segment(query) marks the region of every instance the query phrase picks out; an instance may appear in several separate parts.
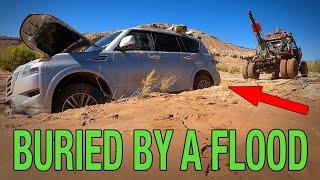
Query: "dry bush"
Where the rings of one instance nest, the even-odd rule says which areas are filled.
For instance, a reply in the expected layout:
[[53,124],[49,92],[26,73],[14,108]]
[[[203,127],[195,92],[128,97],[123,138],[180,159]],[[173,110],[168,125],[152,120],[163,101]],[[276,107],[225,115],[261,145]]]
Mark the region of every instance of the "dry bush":
[[162,77],[160,78],[157,74],[155,69],[153,69],[142,82],[142,87],[138,93],[139,96],[143,96],[149,94],[147,93],[156,92],[167,92],[170,88],[176,81],[176,76],[168,76]]
[[142,85],[141,93],[139,94],[144,95],[150,93],[154,87],[156,82],[157,82],[158,78],[156,76],[156,71],[154,68],[147,76],[147,77],[143,80]]
[[320,61],[318,60],[314,61],[307,61],[308,69],[310,72],[319,72],[320,74]]
[[239,67],[235,66],[229,66],[221,64],[219,64],[216,66],[218,71],[227,72],[231,73],[232,74],[240,73],[241,69]]
[[216,67],[218,71],[227,72],[228,72],[228,67],[221,64],[218,64]]
[[1,50],[0,55],[0,68],[3,69],[10,71],[12,71],[20,65],[24,64],[34,59],[41,57],[41,54],[31,50],[23,44],[22,44],[15,46],[11,46]]
[[240,73],[240,68],[235,66],[233,66],[229,68],[228,72],[232,74]]
[[160,92],[167,92],[169,88],[173,85],[174,85],[174,84],[176,80],[176,76],[169,76],[162,78],[160,81]]

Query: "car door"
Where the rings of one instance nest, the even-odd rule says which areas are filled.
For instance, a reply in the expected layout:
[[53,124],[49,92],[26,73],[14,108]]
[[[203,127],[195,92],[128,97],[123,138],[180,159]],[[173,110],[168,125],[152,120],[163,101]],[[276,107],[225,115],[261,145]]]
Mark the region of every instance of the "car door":
[[153,40],[155,49],[154,52],[156,55],[152,54],[158,59],[155,62],[156,69],[159,74],[160,78],[160,86],[162,81],[164,84],[166,80],[171,79],[170,85],[166,91],[164,88],[164,91],[172,92],[177,91],[181,91],[186,89],[186,85],[184,81],[183,82],[184,76],[184,71],[181,62],[180,57],[181,53],[181,49],[176,35],[158,32],[153,32],[152,35]]
[[184,36],[180,36],[179,39],[181,41],[179,41],[182,47],[182,52],[180,57],[181,59],[181,63],[183,64],[185,75],[183,79],[183,81],[189,84],[189,88],[192,88],[193,84],[192,85],[193,81],[191,78],[192,75],[196,69],[202,66],[204,66],[203,61],[200,61],[201,55],[199,55],[199,42],[191,38]]
[[142,82],[146,77],[153,69],[155,67],[153,61],[149,61],[147,54],[153,50],[153,43],[151,35],[149,31],[131,30],[126,36],[133,35],[136,41],[136,45],[128,50],[124,51],[120,51],[116,49],[114,53],[114,59],[116,76],[118,85],[119,89],[124,96],[129,96],[134,94],[138,92],[142,87]]

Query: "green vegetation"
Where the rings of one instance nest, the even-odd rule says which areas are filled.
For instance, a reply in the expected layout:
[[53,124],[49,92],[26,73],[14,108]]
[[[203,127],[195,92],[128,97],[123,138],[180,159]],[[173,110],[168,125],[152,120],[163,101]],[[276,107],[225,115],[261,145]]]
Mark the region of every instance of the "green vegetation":
[[41,54],[38,53],[31,50],[23,44],[22,44],[15,46],[11,46],[4,49],[0,51],[0,68],[3,69],[10,71],[14,70],[14,69],[20,65],[24,64],[34,59],[41,57]]
[[320,74],[320,60],[315,60],[317,61],[307,61],[308,66],[308,70],[311,72],[319,72]]
[[220,71],[224,72],[228,72],[232,74],[240,73],[240,69],[241,70],[239,67],[235,66],[231,66],[229,67],[225,65],[218,64],[217,66],[217,70]]
[[233,74],[240,73],[240,68],[235,66],[233,66],[229,68],[229,73]]

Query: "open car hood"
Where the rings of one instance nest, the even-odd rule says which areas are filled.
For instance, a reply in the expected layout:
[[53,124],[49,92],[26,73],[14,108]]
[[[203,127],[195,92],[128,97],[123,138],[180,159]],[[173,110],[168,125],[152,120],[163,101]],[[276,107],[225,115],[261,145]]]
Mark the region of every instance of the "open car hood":
[[41,53],[47,57],[50,57],[56,54],[61,53],[70,52],[85,46],[89,46],[92,45],[97,47],[96,45],[83,35],[59,19],[51,15],[47,14],[29,14],[24,20],[21,25],[20,30],[20,36],[23,42],[30,48]]

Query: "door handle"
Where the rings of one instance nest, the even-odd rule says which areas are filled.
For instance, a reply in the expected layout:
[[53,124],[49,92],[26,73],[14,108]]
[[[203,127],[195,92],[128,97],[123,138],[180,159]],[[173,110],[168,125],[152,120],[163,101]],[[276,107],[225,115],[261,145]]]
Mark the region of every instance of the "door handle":
[[183,58],[186,60],[191,60],[193,58],[190,56],[184,56]]
[[148,58],[154,61],[156,61],[160,59],[160,55],[154,55],[156,54],[148,56]]

